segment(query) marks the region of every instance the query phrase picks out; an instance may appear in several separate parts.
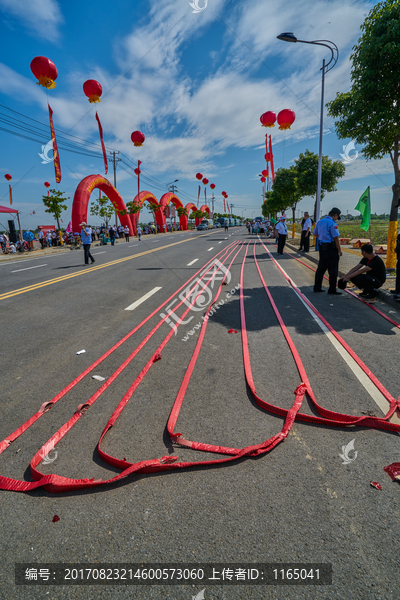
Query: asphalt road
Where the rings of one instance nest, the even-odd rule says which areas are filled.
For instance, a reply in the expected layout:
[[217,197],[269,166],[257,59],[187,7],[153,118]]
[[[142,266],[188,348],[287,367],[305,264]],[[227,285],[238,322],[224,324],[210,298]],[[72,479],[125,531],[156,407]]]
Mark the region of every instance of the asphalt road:
[[[41,488],[28,493],[0,491],[0,599],[86,599],[143,598],[190,600],[204,590],[204,599],[398,599],[400,535],[399,484],[390,480],[383,467],[399,460],[399,435],[360,427],[332,427],[296,421],[286,440],[269,453],[220,465],[130,476],[113,485],[55,495]],[[243,292],[251,366],[258,396],[279,407],[290,408],[301,377],[254,264],[253,243],[262,275],[301,358],[318,403],[325,408],[355,416],[370,411],[382,417],[385,403],[358,373],[350,359],[341,354],[293,290],[262,245],[242,227],[221,231],[150,236],[113,246],[93,248],[96,264],[85,268],[81,250],[0,263],[1,399],[0,442],[153,312],[157,313],[0,455],[0,475],[31,482],[29,464],[35,452],[103,385],[91,375],[109,378],[160,321],[160,305],[167,300],[219,252],[228,251],[221,260],[233,261],[229,285],[221,290],[224,303],[210,319],[175,429],[190,440],[237,448],[259,443],[282,431],[283,419],[257,407],[244,377],[239,300],[238,284],[246,247],[250,243],[244,269]],[[18,562],[33,567],[50,563],[109,564],[155,563],[239,566],[246,564],[287,563],[332,564],[332,585],[239,585],[201,580],[178,585],[15,585],[14,566]],[[105,453],[132,462],[172,455],[183,461],[213,460],[214,455],[172,445],[165,426],[198,339],[203,311],[190,311],[162,353],[162,359],[154,363],[101,445]],[[393,396],[399,397],[400,377],[398,366],[400,330],[370,308],[346,294],[339,297],[313,293],[313,272],[287,255],[278,258],[273,245],[267,245],[286,273]],[[97,452],[97,443],[112,412],[171,329],[165,321],[131,362],[67,434],[49,455],[53,462],[39,465],[39,472],[73,478],[110,479],[121,470],[103,462]],[[353,439],[355,451],[350,452],[351,463],[345,465],[339,455]],[[397,312],[379,302],[375,306],[400,323]],[[301,412],[318,414],[305,398]],[[381,482],[382,491],[370,486],[370,480]]]

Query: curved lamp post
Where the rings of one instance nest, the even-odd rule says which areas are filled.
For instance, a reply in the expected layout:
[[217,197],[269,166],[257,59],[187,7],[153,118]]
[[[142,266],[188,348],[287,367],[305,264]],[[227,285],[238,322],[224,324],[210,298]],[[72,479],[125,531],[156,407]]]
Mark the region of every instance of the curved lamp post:
[[[328,40],[318,40],[310,41],[300,40],[291,32],[285,32],[276,37],[283,41],[297,43],[297,42],[302,43],[325,46],[331,51],[331,57],[327,64],[324,58],[321,69],[322,73],[321,109],[320,120],[319,154],[318,167],[317,203],[316,201],[316,223],[320,218],[321,189],[322,171],[322,150],[323,128],[324,93],[324,82],[325,74],[335,66],[338,60],[339,55],[339,51],[336,44]],[[316,244],[316,250],[319,248]]]

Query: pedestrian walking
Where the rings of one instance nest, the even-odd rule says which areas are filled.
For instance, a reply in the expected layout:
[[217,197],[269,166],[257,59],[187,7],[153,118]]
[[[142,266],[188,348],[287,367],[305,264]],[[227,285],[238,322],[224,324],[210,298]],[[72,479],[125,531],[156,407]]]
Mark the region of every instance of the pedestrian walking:
[[89,265],[89,258],[92,264],[96,261],[91,254],[90,249],[92,241],[92,232],[91,228],[87,226],[86,222],[83,222],[80,224],[81,228],[81,239],[84,251],[84,255],[85,265]]
[[325,218],[321,219],[316,225],[313,234],[318,237],[319,243],[319,261],[316,273],[315,272],[314,292],[323,292],[322,283],[325,272],[328,270],[329,278],[329,285],[328,294],[337,295],[342,295],[336,289],[338,271],[339,259],[342,255],[339,239],[339,230],[336,221],[340,219],[341,212],[338,208],[334,207]]
[[140,224],[137,229],[137,234],[139,239],[139,243],[141,241],[142,231],[141,226],[140,228]]
[[302,222],[302,228],[301,237],[300,250],[304,251],[305,253],[309,252],[310,240],[311,224],[311,219],[308,212],[304,212],[304,218]]
[[130,227],[126,226],[124,228],[124,233],[126,242],[129,242],[129,234],[130,236],[129,228]]
[[278,221],[278,222],[275,227],[275,229],[277,233],[277,253],[281,255],[283,255],[283,250],[286,242],[287,236],[286,216],[281,216]]

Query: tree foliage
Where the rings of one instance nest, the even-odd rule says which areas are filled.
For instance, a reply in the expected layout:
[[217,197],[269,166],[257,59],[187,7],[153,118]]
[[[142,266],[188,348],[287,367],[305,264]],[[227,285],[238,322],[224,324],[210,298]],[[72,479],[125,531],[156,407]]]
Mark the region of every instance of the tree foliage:
[[91,203],[90,208],[90,215],[99,217],[104,220],[107,228],[109,221],[114,214],[118,214],[118,210],[115,205],[111,202],[109,198],[105,196],[103,196],[96,201]]
[[393,194],[390,216],[390,221],[397,221],[398,205],[400,194],[399,146],[400,136],[400,79],[397,74],[400,62],[400,17],[399,0],[386,0],[375,5],[361,26],[362,35],[353,49],[351,77],[352,87],[348,92],[337,94],[335,99],[328,104],[328,115],[339,118],[334,122],[338,138],[352,138],[356,143],[364,145],[363,154],[367,159],[378,159],[389,153],[395,173],[395,182],[392,188]]
[[58,229],[60,230],[60,225],[59,220],[61,216],[62,212],[68,208],[65,203],[70,197],[64,198],[64,192],[54,189],[49,189],[49,195],[43,195],[42,199],[43,203],[46,207],[45,212],[53,215],[53,216],[57,222]]

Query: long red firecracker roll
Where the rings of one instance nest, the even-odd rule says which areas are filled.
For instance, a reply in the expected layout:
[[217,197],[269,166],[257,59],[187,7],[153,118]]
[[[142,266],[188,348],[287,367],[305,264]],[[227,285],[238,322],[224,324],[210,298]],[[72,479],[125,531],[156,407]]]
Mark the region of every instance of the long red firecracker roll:
[[101,143],[103,156],[105,168],[105,174],[109,173],[108,172],[108,162],[107,160],[105,147],[103,139],[103,130],[97,112],[96,113],[96,119],[98,123],[99,132],[100,136]]
[[54,127],[53,120],[53,112],[49,104],[48,104],[50,124],[51,133],[53,145],[53,159],[55,171],[56,180],[57,184],[61,182],[61,171],[60,160],[57,145]]

